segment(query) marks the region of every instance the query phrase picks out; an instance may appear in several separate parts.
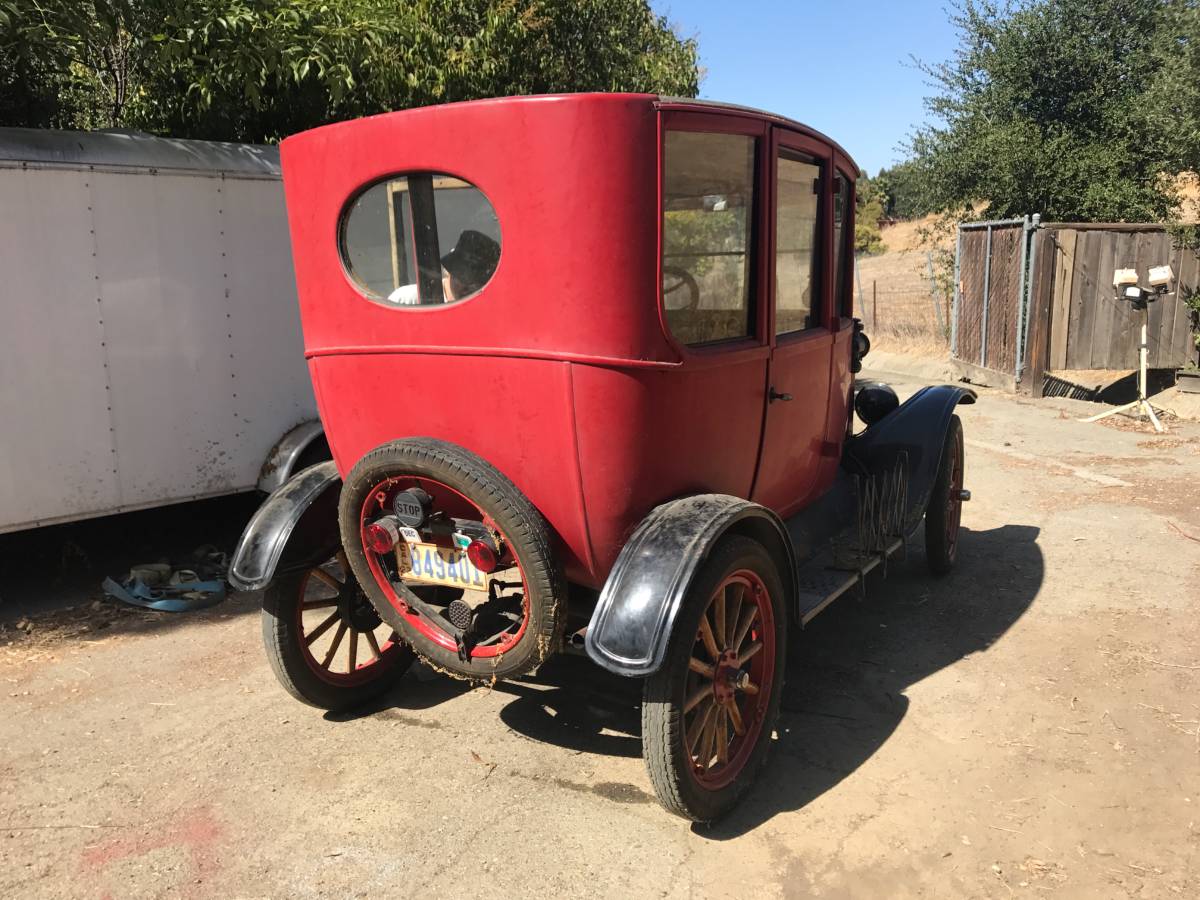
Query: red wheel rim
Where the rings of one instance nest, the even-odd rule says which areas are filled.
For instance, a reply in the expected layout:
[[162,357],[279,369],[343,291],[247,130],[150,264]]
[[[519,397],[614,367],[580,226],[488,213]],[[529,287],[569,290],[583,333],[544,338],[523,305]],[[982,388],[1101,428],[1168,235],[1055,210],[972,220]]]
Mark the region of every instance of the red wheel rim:
[[952,559],[954,555],[961,521],[962,501],[962,490],[964,473],[963,458],[958,440],[951,443],[950,453],[952,453],[950,482],[946,501],[945,534],[947,553]]
[[684,695],[684,748],[692,778],[705,790],[718,790],[732,783],[749,763],[765,725],[774,680],[776,658],[774,612],[768,590],[760,577],[750,570],[737,570],[723,580],[709,600],[700,623],[690,657]]
[[339,550],[336,556],[304,573],[299,584],[295,623],[303,656],[310,669],[322,680],[339,687],[351,687],[371,681],[383,671],[383,665],[403,648],[390,628],[382,623],[351,574],[344,553]]
[[[492,658],[505,653],[518,643],[527,630],[530,618],[527,582],[524,573],[524,566],[517,557],[512,544],[499,526],[472,501],[459,491],[434,479],[418,476],[395,476],[376,484],[367,494],[360,512],[360,529],[377,516],[389,510],[394,494],[417,487],[431,495],[434,508],[481,522],[498,536],[503,547],[502,568],[507,570],[507,581],[514,571],[520,577],[520,619],[492,642],[478,644],[469,648],[469,658]],[[459,648],[454,636],[435,621],[415,610],[396,589],[381,561],[385,555],[373,553],[364,543],[363,552],[376,583],[393,609],[417,632],[445,650],[458,653]]]

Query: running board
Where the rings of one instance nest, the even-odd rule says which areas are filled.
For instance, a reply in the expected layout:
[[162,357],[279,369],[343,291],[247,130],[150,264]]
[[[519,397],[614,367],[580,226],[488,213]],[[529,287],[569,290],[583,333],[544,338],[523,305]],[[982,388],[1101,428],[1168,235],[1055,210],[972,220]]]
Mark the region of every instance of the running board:
[[870,552],[853,551],[840,553],[833,549],[825,550],[799,568],[797,574],[798,616],[801,626],[806,625],[838,597],[865,580],[865,575],[881,565],[886,565],[888,558],[902,548],[905,543],[899,538],[893,538],[882,551]]

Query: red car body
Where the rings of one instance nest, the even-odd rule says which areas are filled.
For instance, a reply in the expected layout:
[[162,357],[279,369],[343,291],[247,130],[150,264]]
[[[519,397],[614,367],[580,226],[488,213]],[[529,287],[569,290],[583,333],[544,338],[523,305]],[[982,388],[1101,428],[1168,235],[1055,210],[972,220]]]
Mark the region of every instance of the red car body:
[[[600,589],[632,530],[661,502],[690,494],[716,493],[751,499],[787,518],[824,492],[834,480],[850,418],[853,188],[839,229],[835,229],[835,185],[852,185],[858,168],[832,140],[796,122],[744,108],[631,94],[594,94],[489,100],[404,111],[318,128],[283,141],[282,156],[307,361],[332,452],[343,477],[366,452],[400,436],[434,436],[475,452],[501,470],[545,516],[558,540],[569,580]],[[755,240],[750,256],[753,337],[700,347],[684,346],[672,336],[663,308],[663,140],[670,129],[739,134],[755,137]],[[466,301],[434,307],[392,308],[366,299],[344,264],[339,234],[349,199],[388,176],[423,170],[450,174],[475,185],[494,206],[503,238],[499,264],[487,286]],[[780,148],[795,150],[819,163],[815,327],[775,338],[774,200]]]

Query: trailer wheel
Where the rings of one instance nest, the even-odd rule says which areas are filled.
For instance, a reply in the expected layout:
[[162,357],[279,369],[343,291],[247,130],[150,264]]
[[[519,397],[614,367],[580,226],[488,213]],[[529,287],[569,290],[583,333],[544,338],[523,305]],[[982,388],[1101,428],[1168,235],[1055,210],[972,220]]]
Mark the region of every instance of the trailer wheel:
[[351,571],[341,550],[323,564],[276,578],[264,593],[262,628],[268,659],[279,682],[294,698],[313,706],[330,710],[344,709],[366,702],[389,688],[403,675],[415,658],[411,650],[382,622]]
[[787,617],[783,585],[774,562],[761,543],[733,534],[721,540],[695,578],[679,614],[662,667],[645,681],[642,714],[643,753],[649,776],[662,805],[670,812],[695,821],[714,821],[730,811],[754,781],[767,756],[780,703],[785,668]]
[[940,463],[925,516],[925,537],[927,566],[934,575],[947,574],[955,565],[961,516],[964,467],[964,443],[962,426],[958,415],[953,415],[947,432]]

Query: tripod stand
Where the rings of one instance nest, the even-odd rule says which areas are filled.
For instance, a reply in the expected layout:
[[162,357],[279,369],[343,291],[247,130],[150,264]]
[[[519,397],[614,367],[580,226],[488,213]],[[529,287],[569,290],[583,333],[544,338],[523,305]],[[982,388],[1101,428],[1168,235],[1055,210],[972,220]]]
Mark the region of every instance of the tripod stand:
[[1143,291],[1141,301],[1134,301],[1135,308],[1141,308],[1141,325],[1138,380],[1138,396],[1135,400],[1093,416],[1079,420],[1083,422],[1094,422],[1130,410],[1137,410],[1145,413],[1157,432],[1161,433],[1167,431],[1156,415],[1153,405],[1147,400],[1147,369],[1148,349],[1147,344],[1148,304],[1147,292]]

